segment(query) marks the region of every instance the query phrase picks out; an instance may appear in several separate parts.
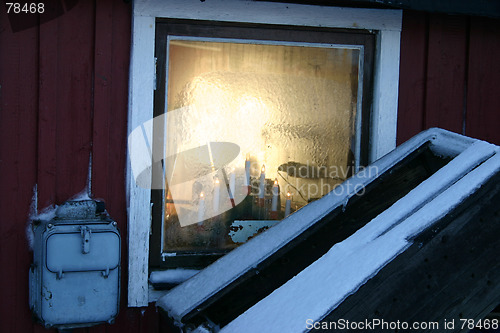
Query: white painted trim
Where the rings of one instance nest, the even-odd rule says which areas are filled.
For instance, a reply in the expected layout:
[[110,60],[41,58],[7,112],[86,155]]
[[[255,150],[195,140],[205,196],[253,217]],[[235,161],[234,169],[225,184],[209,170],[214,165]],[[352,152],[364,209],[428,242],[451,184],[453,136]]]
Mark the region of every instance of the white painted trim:
[[399,78],[400,44],[400,31],[379,31],[377,42],[377,49],[375,57],[375,72],[373,106],[371,114],[371,129],[369,161],[370,163],[378,159],[388,153],[395,148],[396,144],[397,116],[398,100]]
[[[370,159],[374,160],[395,147],[399,65],[399,41],[402,17],[402,10],[391,10],[327,7],[269,2],[259,2],[244,0],[211,0],[203,2],[196,0],[134,0],[133,21],[129,92],[129,112],[128,133],[153,118],[153,96],[155,21],[157,17],[170,18],[303,26],[338,28],[365,29],[379,32],[376,58],[374,103],[371,122],[374,129],[371,141]],[[150,215],[150,191],[136,186],[129,161],[127,167],[128,229],[129,240],[128,281],[128,305],[132,307],[148,306],[148,271]]]
[[[148,272],[149,250],[149,234],[151,217],[150,210],[150,201],[151,191],[147,189],[137,186],[131,170],[130,157],[127,161],[128,234],[128,306],[148,306]],[[129,98],[128,135],[138,126],[144,126],[147,121],[153,119],[153,94],[155,21],[154,17],[135,16],[133,20],[132,46],[129,83]],[[149,122],[150,127],[153,122]]]
[[330,7],[272,2],[259,2],[244,0],[210,0],[203,2],[199,0],[134,0],[134,15],[139,16],[164,17],[184,19],[250,23],[326,27],[339,28],[379,30],[392,30],[401,31],[401,10],[389,10],[354,8]]

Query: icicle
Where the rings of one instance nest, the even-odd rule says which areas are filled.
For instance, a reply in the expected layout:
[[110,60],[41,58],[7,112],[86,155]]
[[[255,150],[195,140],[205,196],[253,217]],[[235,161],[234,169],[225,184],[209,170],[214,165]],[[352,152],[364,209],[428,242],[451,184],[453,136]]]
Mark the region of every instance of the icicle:
[[91,198],[93,197],[92,192],[92,161],[93,163],[92,156],[92,151],[90,151],[89,156],[88,176],[87,179],[87,195],[90,199]]
[[37,184],[35,184],[33,188],[33,193],[32,200],[30,206],[30,211],[27,224],[26,227],[26,236],[28,243],[29,249],[33,251],[34,239],[34,235],[32,222],[35,216],[36,218],[38,211],[38,197]]
[[346,197],[346,198],[343,203],[342,206],[342,212],[345,212],[349,199],[349,197]]

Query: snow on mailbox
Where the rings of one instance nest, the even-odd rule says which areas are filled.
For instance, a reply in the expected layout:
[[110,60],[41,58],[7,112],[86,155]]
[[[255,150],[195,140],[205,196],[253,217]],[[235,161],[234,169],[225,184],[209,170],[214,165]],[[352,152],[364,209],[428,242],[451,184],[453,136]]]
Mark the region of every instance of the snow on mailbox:
[[33,220],[34,237],[33,252],[34,259],[30,271],[30,307],[37,319],[46,327],[69,328],[92,326],[101,323],[112,323],[118,312],[119,304],[120,274],[120,236],[116,222],[109,218],[103,203],[92,200],[69,201],[58,207],[53,218]]

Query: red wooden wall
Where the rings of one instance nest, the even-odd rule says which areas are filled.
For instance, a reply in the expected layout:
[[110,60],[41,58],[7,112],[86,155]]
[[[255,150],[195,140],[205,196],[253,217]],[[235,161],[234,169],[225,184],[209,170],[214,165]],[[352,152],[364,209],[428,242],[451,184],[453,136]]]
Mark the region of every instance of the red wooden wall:
[[484,18],[413,12],[404,12],[401,46],[400,80],[398,120],[398,143],[402,143],[420,131],[430,127],[440,127],[500,145],[500,86],[497,82],[500,77],[500,20]]
[[28,306],[28,270],[31,259],[25,232],[35,184],[37,184],[39,208],[61,203],[85,189],[87,183],[90,157],[92,161],[92,192],[95,197],[104,199],[110,214],[119,224],[123,241],[122,264],[122,292],[120,313],[114,325],[103,325],[90,329],[79,329],[74,332],[157,332],[157,314],[155,310],[145,312],[140,309],[126,309],[126,285],[127,277],[125,177],[128,86],[131,28],[131,5],[121,0],[79,0],[74,7],[52,20],[17,32],[12,32],[5,9],[1,8],[0,27],[0,132],[2,136],[0,144],[0,176],[1,186],[0,213],[0,264],[2,268],[0,286],[0,332],[46,332],[42,326],[33,324]]
[[[127,111],[131,16],[131,5],[119,0],[75,1],[67,12],[52,20],[17,32],[12,31],[4,8],[0,14],[0,163],[0,268],[0,332],[41,332],[46,330],[32,322],[28,306],[28,270],[31,258],[25,232],[35,185],[38,189],[39,208],[62,202],[86,188],[90,158],[93,196],[105,199],[110,215],[118,221],[124,245],[122,255],[123,275],[120,313],[114,325],[103,325],[89,329],[79,329],[74,332],[157,332],[160,326],[158,314],[152,305],[147,309],[130,309],[126,307],[126,290],[127,272],[125,180]],[[402,35],[398,143],[402,142],[425,128],[438,126],[500,144],[499,122],[500,88],[496,81],[500,76],[500,42],[500,20],[405,12]]]

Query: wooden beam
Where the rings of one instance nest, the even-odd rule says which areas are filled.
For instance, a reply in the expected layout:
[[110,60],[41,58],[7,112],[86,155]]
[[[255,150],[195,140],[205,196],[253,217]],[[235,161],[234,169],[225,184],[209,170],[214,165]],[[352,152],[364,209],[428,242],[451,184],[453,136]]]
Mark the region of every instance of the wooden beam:
[[500,211],[498,205],[500,198],[500,174],[496,174],[486,185],[430,228],[416,237],[412,246],[385,267],[376,275],[322,320],[326,322],[334,322],[340,319],[347,319],[351,321],[362,321],[376,319],[382,319],[388,322],[405,321],[409,323],[418,322],[438,322],[442,331],[444,322],[455,321],[455,332],[468,332],[469,328],[461,329],[461,319],[482,319],[500,303],[500,263],[497,258],[500,251]]

